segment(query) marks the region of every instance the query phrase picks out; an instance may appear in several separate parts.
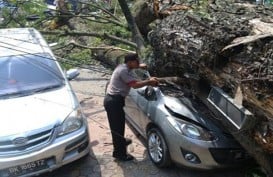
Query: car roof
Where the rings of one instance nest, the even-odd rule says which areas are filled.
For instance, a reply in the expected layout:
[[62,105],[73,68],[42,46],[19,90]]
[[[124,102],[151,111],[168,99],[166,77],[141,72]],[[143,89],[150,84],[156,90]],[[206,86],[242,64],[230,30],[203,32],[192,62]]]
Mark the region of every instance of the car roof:
[[49,47],[47,43],[42,36],[36,29],[32,28],[9,28],[5,29],[0,29],[0,59],[1,61],[1,57],[7,56],[18,55],[33,54],[42,53],[48,53],[53,56],[52,52]]

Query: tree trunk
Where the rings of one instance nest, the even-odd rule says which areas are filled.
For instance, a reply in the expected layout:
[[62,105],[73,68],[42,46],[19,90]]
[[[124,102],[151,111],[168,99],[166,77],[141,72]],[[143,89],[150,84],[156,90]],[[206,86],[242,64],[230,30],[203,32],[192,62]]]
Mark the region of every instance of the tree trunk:
[[126,1],[124,0],[118,0],[119,3],[125,17],[128,23],[129,27],[132,32],[133,38],[133,43],[134,41],[137,45],[137,53],[141,54],[144,49],[145,49],[144,42],[143,38],[140,32],[139,31],[138,26],[136,24],[134,17],[133,17]]
[[155,14],[151,8],[149,6],[147,2],[143,2],[139,7],[136,13],[135,18],[136,23],[139,29],[141,34],[146,37],[147,37],[148,32],[152,29],[149,26],[153,21],[157,19],[156,15]]
[[[235,102],[239,103],[253,114],[253,119],[249,119],[251,125],[244,129],[236,127],[228,121],[223,119],[222,123],[267,172],[268,176],[273,176],[273,166],[272,162],[273,144],[273,92],[272,88],[273,84],[273,29],[272,20],[273,14],[271,9],[260,6],[255,6],[248,4],[239,4],[217,0],[198,11],[176,12],[164,19],[150,34],[150,41],[154,51],[154,62],[153,75],[162,76],[175,76],[182,77],[188,73],[195,75],[200,79],[197,82],[192,84],[192,91],[206,103],[207,98],[212,86],[216,86],[222,90]],[[236,93],[241,90],[241,94]],[[214,108],[210,108],[216,112]]]

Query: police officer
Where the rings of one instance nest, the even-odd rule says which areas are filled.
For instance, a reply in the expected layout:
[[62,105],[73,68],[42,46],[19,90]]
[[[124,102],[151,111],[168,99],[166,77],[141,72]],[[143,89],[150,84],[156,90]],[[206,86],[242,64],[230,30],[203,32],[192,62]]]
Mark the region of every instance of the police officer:
[[113,147],[114,149],[112,154],[115,159],[122,161],[127,161],[132,160],[135,158],[126,152],[127,146],[132,142],[130,139],[124,138],[125,128],[125,113],[123,109],[125,102],[125,98],[128,94],[131,87],[135,88],[139,88],[147,85],[154,86],[158,85],[158,80],[154,77],[152,77],[147,80],[140,81],[133,77],[132,73],[132,69],[135,69],[141,67],[145,67],[145,64],[140,64],[139,59],[137,54],[127,54],[124,58],[124,64],[121,64],[116,67],[112,75],[108,86],[106,95],[104,99],[104,107],[107,113],[108,121],[110,126],[112,137]]

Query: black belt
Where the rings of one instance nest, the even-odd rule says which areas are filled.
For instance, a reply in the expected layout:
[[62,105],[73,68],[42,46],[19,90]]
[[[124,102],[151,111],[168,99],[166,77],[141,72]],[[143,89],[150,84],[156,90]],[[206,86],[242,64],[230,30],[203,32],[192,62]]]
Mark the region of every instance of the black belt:
[[107,96],[109,96],[115,98],[120,98],[124,99],[126,97],[123,96],[118,94],[116,95],[107,94]]

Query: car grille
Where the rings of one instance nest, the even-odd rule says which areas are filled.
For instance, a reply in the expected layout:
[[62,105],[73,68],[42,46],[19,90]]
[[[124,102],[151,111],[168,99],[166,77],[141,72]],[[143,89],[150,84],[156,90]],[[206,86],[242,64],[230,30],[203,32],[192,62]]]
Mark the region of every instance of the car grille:
[[54,136],[54,129],[47,129],[45,130],[29,134],[26,136],[19,136],[21,135],[9,137],[8,138],[3,140],[1,138],[0,143],[0,156],[13,155],[23,154],[33,150],[35,150],[45,146],[49,143],[50,143]]
[[247,152],[245,150],[241,149],[224,149],[214,148],[210,148],[209,150],[213,157],[216,162],[220,164],[227,165],[235,163],[245,161],[243,160],[249,159],[251,158]]

